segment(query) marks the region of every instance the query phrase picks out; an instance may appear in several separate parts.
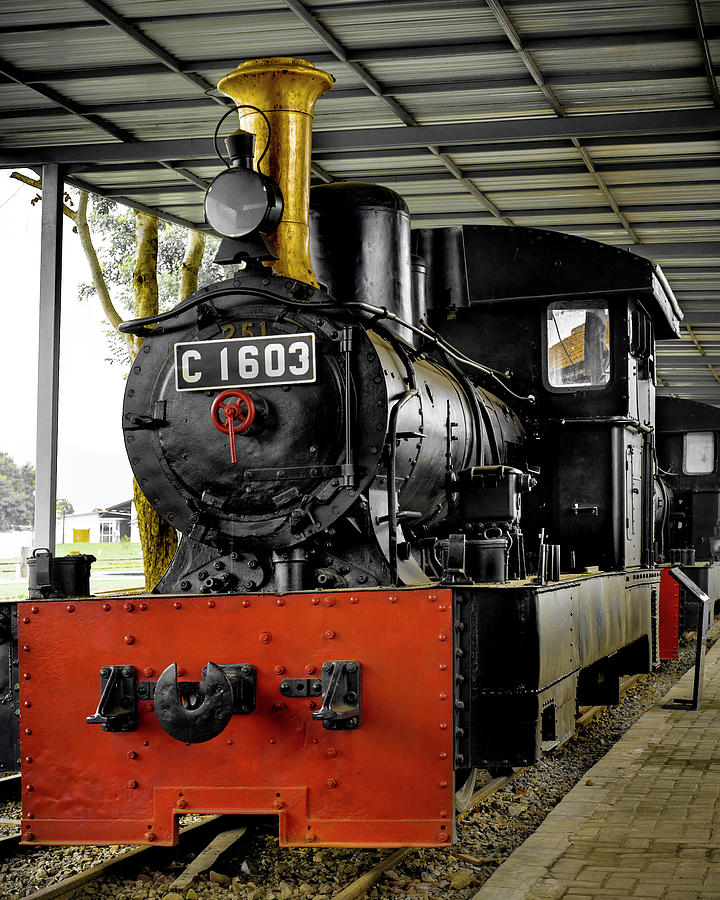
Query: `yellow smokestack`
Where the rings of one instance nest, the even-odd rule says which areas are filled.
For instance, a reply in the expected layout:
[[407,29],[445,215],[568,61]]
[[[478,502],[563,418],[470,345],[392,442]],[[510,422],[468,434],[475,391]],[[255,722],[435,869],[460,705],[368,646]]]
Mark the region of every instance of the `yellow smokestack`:
[[333,86],[334,78],[305,60],[288,57],[277,57],[244,62],[218,82],[218,89],[235,101],[238,106],[240,128],[256,135],[255,164],[267,142],[267,127],[261,115],[251,110],[241,108],[243,104],[249,104],[263,110],[270,123],[270,145],[260,170],[271,177],[280,187],[284,200],[283,218],[275,233],[269,238],[279,258],[272,266],[278,274],[318,286],[310,263],[309,242],[309,192],[313,110],[316,100]]

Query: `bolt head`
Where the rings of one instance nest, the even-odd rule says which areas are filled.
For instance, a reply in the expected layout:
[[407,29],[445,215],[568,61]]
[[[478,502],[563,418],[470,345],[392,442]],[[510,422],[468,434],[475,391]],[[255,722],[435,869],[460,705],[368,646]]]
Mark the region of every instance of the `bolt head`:
[[135,640],[134,636],[130,634],[126,634],[123,639],[125,643],[129,645],[133,644]]
[[284,674],[286,670],[284,666],[280,665],[275,665],[277,666],[274,666],[273,670],[276,675],[280,675]]
[[309,843],[312,843],[316,841],[316,836],[313,832],[308,832],[305,837],[305,841]]
[[280,798],[276,798],[273,802],[272,805],[274,809],[279,810],[283,809],[285,804],[283,802]]
[[34,841],[35,837],[33,833],[31,832],[26,832],[24,835],[24,841],[28,842],[30,841]]
[[143,672],[144,676],[149,678],[153,676],[154,674],[154,669],[150,667],[144,667]]
[[[316,669],[315,665],[309,664],[304,667],[304,672],[309,675],[311,675],[315,673]],[[322,667],[325,669],[325,666]]]
[[326,630],[323,635],[324,638],[328,640],[333,640],[336,636],[336,632],[333,630]]
[[332,758],[336,756],[337,752],[335,748],[330,747],[326,749],[325,754],[327,757]]
[[129,750],[126,755],[128,759],[133,759],[137,758],[137,752],[133,750]]
[[445,832],[441,832],[438,836],[438,840],[439,842],[444,843],[448,842],[449,838],[448,834]]
[[333,789],[337,787],[337,779],[333,778],[330,778],[326,780],[326,786],[331,789]]
[[133,668],[129,666],[125,666],[124,668],[123,666],[122,673],[123,677],[131,677],[133,674]]
[[178,798],[175,804],[176,807],[181,809],[186,807],[187,805],[187,801],[183,798]]
[[259,641],[265,644],[269,643],[272,639],[271,633],[266,631],[262,631],[259,636]]
[[137,781],[133,780],[129,780],[126,785],[128,789],[133,790],[137,788]]
[[157,838],[156,834],[152,832],[146,832],[144,836],[147,842],[154,842]]

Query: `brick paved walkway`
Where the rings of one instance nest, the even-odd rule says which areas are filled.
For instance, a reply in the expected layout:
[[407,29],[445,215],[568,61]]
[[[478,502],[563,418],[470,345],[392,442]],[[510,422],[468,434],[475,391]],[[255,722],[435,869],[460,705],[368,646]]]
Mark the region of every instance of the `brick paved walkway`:
[[[720,640],[706,656],[704,699],[699,712],[668,710],[659,705],[645,713],[548,816],[539,829],[524,842],[485,884],[472,900],[535,900],[615,898],[658,898],[673,900],[720,899]],[[692,670],[674,687],[667,697],[688,697],[692,695]]]

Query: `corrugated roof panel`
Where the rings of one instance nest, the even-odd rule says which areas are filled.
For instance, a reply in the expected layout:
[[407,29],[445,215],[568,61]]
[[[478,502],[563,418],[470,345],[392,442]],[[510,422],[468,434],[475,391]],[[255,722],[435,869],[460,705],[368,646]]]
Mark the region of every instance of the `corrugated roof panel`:
[[686,0],[597,0],[578,0],[533,2],[533,0],[504,0],[504,6],[518,31],[525,37],[562,34],[566,35],[602,33],[611,28],[615,32],[649,31],[685,25],[691,26],[690,12]]
[[616,71],[620,68],[641,75],[645,71],[661,71],[667,68],[702,67],[702,59],[697,41],[693,37],[685,39],[667,40],[649,43],[643,41],[633,44],[614,45],[611,37],[604,44],[580,47],[569,46],[552,50],[540,48],[533,51],[533,57],[546,78],[554,75],[590,72],[596,73]]
[[615,141],[608,139],[590,139],[585,142],[594,160],[621,161],[629,159],[643,161],[666,160],[680,159],[685,160],[701,159],[718,155],[720,148],[716,136],[686,136],[677,140],[667,139],[662,136],[658,136],[650,142],[639,140],[634,142],[632,138]]
[[406,2],[328,6],[314,10],[320,23],[331,30],[333,36],[351,51],[370,46],[377,47],[390,46],[399,48],[399,57],[402,57],[402,47],[414,44],[432,44],[438,42],[439,18],[442,18],[442,43],[466,41],[471,34],[474,40],[503,39],[503,34],[495,18],[485,5],[476,3],[444,3]]
[[77,0],[38,0],[32,4],[25,0],[3,0],[2,11],[4,28],[15,26],[30,26],[37,25],[42,26],[52,22],[63,23],[71,23],[96,19],[97,15],[89,10],[87,6]]
[[241,10],[287,9],[286,4],[281,0],[218,0],[214,0],[210,3],[197,3],[192,0],[164,0],[160,3],[155,0],[113,0],[112,8],[114,12],[130,19],[144,17],[163,18],[197,12],[201,13],[230,12]]
[[655,204],[660,203],[676,205],[681,210],[686,203],[720,203],[720,180],[702,183],[657,184],[617,185],[613,187],[613,194],[618,202],[622,205],[627,204],[631,205],[647,203]]
[[461,168],[479,166],[495,166],[500,167],[513,165],[527,167],[530,172],[532,167],[552,163],[576,162],[578,158],[578,150],[570,142],[562,146],[545,146],[541,149],[534,145],[529,144],[525,147],[519,147],[515,145],[512,150],[496,144],[489,144],[484,147],[476,146],[453,150],[448,153],[449,158]]
[[601,169],[603,179],[607,185],[612,186],[619,185],[652,183],[657,185],[688,184],[699,182],[720,180],[720,151],[715,164],[693,168],[682,166],[680,160],[674,169],[670,164],[667,168],[657,169],[644,169],[640,166],[622,171],[616,171]]
[[153,61],[153,57],[143,48],[118,30],[100,22],[97,27],[67,29],[55,34],[53,40],[47,40],[45,34],[33,32],[24,32],[4,34],[2,40],[2,56],[4,60],[25,71],[40,70],[44,71],[71,66],[100,66],[141,64]]
[[[600,190],[594,185],[585,189],[560,188],[553,190],[538,190],[533,192],[531,197],[520,191],[493,192],[489,197],[501,210],[510,214],[513,209],[527,209],[531,207],[539,211],[552,210],[557,208],[570,209],[574,207],[592,210],[590,215],[594,215],[596,211],[610,210],[609,204]],[[473,183],[482,190],[480,180],[473,179]]]
[[[271,55],[299,56],[326,51],[326,45],[295,15],[286,6],[283,14],[273,14],[272,19],[272,29],[262,11],[249,14],[244,9],[242,17],[230,16],[226,18],[199,18],[190,22],[181,19],[167,21],[161,18],[143,23],[142,29],[144,33],[180,59],[195,59],[209,55],[213,57],[236,56],[238,61]],[[278,47],[286,47],[286,51],[278,53]]]
[[431,94],[423,95],[411,94],[395,96],[420,125],[431,125],[436,124],[517,118],[549,117],[554,115],[546,100],[538,88],[533,87],[523,88],[518,87],[483,91],[466,91],[460,90],[446,94]]
[[720,223],[716,220],[714,224],[700,221],[689,226],[666,223],[657,226],[647,225],[634,227],[643,242],[650,244],[656,242],[677,242],[720,241]]
[[639,81],[576,86],[578,87],[558,87],[554,90],[566,112],[571,115],[595,114],[599,113],[671,109],[676,108],[698,108],[712,106],[707,81],[701,76],[694,78],[656,80],[644,82]]
[[413,56],[411,50],[399,51],[397,59],[387,60],[373,60],[362,64],[364,68],[383,85],[401,79],[404,84],[432,81],[446,81],[451,84],[454,77],[460,72],[463,78],[480,77],[500,78],[507,76],[527,76],[527,71],[515,52],[509,47],[484,54],[465,54],[451,57],[435,56]]

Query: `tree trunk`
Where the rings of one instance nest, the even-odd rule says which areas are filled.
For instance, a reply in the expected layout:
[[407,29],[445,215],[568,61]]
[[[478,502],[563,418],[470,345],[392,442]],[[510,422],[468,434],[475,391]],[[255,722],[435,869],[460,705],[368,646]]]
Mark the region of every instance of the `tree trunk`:
[[[166,570],[177,549],[177,533],[152,507],[134,480],[133,490],[143,554],[146,590],[152,590]],[[134,312],[137,318],[158,314],[157,264],[158,242],[158,219],[143,212],[136,212],[136,262],[133,274]],[[138,353],[145,338],[135,337],[135,348]]]
[[202,232],[190,231],[188,237],[185,253],[181,269],[178,296],[178,302],[181,302],[197,290],[198,274],[203,257],[205,246],[205,236]]

